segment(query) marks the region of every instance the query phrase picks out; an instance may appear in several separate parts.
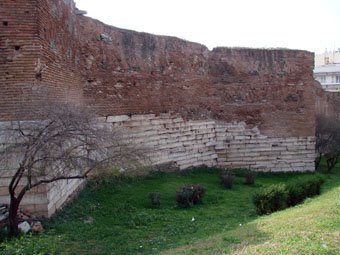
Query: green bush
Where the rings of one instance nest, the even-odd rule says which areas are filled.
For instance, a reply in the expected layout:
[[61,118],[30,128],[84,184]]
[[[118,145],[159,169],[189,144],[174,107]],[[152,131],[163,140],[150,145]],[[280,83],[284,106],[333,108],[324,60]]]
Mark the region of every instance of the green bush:
[[260,215],[267,214],[283,209],[287,207],[287,193],[286,186],[283,184],[279,184],[275,185],[271,185],[267,187],[262,189],[258,192],[254,194],[253,198],[253,202],[255,205],[256,209],[256,213]]
[[302,202],[308,197],[312,197],[320,194],[320,192],[321,186],[324,181],[324,180],[321,176],[315,175],[317,176],[313,176],[306,178],[299,178],[287,184],[286,186],[288,194],[287,201],[287,205],[290,206],[294,206]]
[[254,171],[249,170],[245,172],[245,182],[243,182],[247,185],[253,185],[255,184],[255,180],[256,174]]
[[265,188],[254,194],[253,198],[253,202],[256,208],[256,212],[260,215],[267,214],[293,206],[294,206],[302,202],[308,197],[312,197],[320,194],[320,190],[321,186],[324,181],[322,177],[317,175],[315,176],[305,177],[301,177],[297,179],[286,184],[272,185]]
[[231,172],[229,172],[221,174],[222,185],[227,189],[231,189],[232,188],[235,177],[234,176]]
[[184,208],[192,207],[193,205],[201,203],[206,190],[205,188],[198,184],[189,184],[191,185],[186,185],[180,188],[180,189],[176,194],[176,200],[179,207]]

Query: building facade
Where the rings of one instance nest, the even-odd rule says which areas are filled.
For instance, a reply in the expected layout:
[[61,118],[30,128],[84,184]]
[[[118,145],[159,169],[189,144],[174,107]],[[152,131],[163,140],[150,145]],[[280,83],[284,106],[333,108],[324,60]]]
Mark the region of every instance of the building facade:
[[340,92],[340,48],[339,50],[330,52],[326,52],[322,54],[315,54],[315,63],[314,76],[316,80],[320,82],[324,90],[332,92]]
[[340,90],[340,64],[329,64],[327,65],[326,65],[315,67],[314,72],[314,76],[316,80],[320,82],[324,90],[329,91],[334,91],[339,92]]

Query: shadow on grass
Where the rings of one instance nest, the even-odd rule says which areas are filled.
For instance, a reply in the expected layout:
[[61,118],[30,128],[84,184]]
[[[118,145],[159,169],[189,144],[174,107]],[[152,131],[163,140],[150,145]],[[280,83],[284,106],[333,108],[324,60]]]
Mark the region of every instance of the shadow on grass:
[[159,254],[167,255],[184,254],[188,255],[195,254],[226,254],[240,250],[247,246],[255,245],[267,242],[271,237],[264,233],[258,230],[256,223],[251,223],[244,225],[240,225],[236,227],[225,232],[209,236],[203,241],[198,241],[192,244],[180,247],[170,250],[165,250]]

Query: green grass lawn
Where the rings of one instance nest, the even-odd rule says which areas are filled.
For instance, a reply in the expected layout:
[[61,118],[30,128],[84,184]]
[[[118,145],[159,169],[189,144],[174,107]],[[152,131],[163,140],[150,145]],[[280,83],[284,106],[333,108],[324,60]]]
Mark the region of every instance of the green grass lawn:
[[[261,174],[257,177],[255,186],[244,185],[242,176],[237,177],[233,190],[226,190],[220,184],[218,170],[201,169],[194,172],[165,174],[160,174],[144,178],[126,180],[122,181],[114,180],[99,184],[91,181],[80,195],[78,199],[49,221],[45,222],[46,230],[44,234],[31,236],[24,236],[18,239],[10,240],[3,239],[0,245],[0,254],[307,254],[340,254],[340,173],[327,175],[327,180],[323,187],[321,196],[307,200],[304,204],[267,216],[260,217],[256,215],[251,199],[255,191],[266,185],[288,181],[300,176],[312,174]],[[202,203],[189,209],[181,209],[176,206],[175,197],[176,190],[182,185],[198,183],[208,189]],[[151,208],[148,194],[155,191],[161,193],[161,206],[158,210]],[[93,223],[87,222],[91,216]]]

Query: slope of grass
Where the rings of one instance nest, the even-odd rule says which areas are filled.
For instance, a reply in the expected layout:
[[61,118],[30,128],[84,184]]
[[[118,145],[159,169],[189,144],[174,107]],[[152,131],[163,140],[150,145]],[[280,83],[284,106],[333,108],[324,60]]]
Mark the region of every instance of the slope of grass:
[[327,184],[326,191],[320,196],[312,199],[308,199],[301,205],[265,216],[233,229],[221,232],[208,238],[189,245],[180,247],[166,251],[160,254],[257,254],[261,255],[278,254],[300,254],[331,255],[340,254],[340,175],[335,175]]
[[[312,174],[259,174],[255,187],[243,185],[243,177],[237,177],[235,186],[231,191],[221,188],[218,170],[203,169],[193,172],[156,175],[141,179],[112,180],[99,184],[92,182],[80,195],[78,199],[50,221],[45,222],[46,230],[44,234],[23,237],[12,240],[3,239],[0,245],[0,254],[160,254],[221,254],[225,253],[238,254],[338,254],[339,243],[333,240],[339,240],[339,197],[340,175],[332,175],[326,182],[323,195],[317,198],[309,199],[304,205],[260,218],[256,214],[251,200],[252,194],[262,186],[294,179],[298,175],[307,176]],[[176,207],[175,192],[180,186],[189,183],[199,183],[208,189],[202,204],[189,209],[180,209]],[[161,194],[161,208],[151,209],[147,195],[155,190]]]

